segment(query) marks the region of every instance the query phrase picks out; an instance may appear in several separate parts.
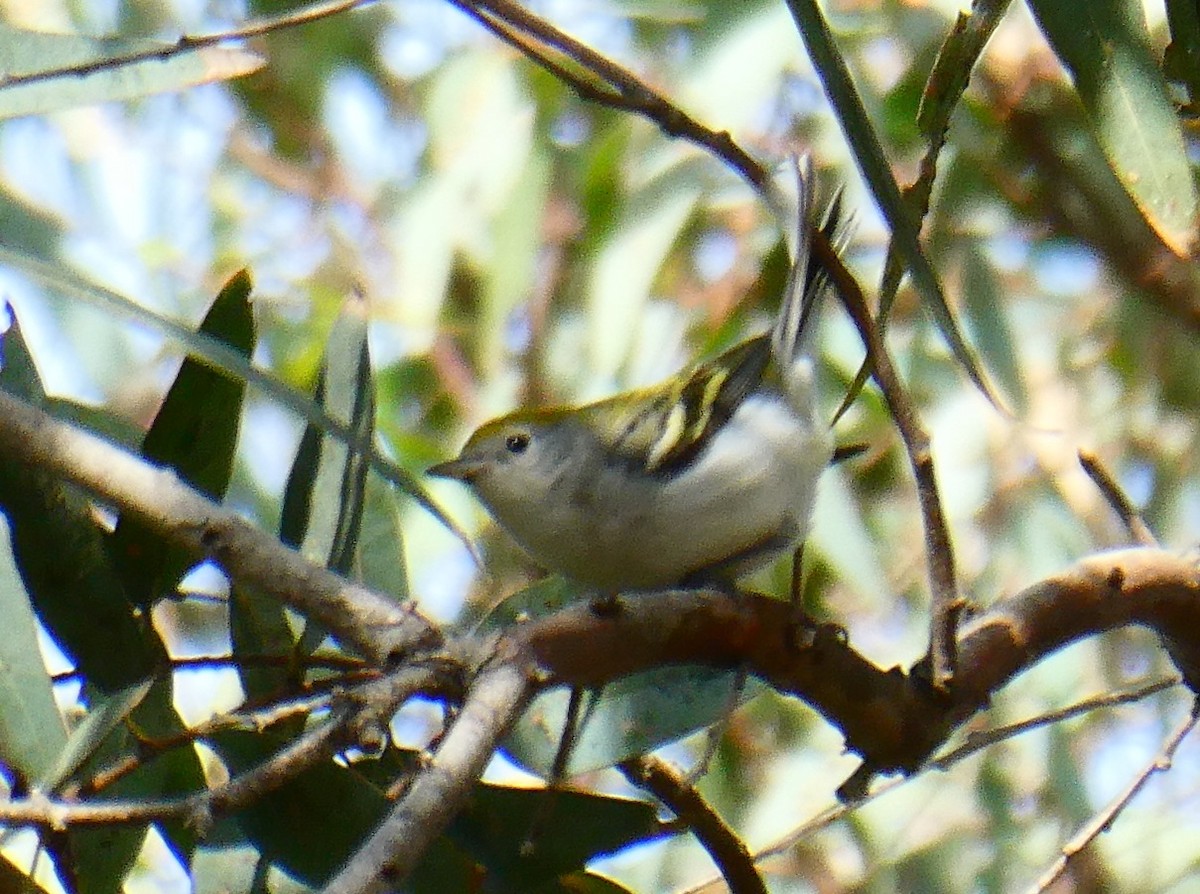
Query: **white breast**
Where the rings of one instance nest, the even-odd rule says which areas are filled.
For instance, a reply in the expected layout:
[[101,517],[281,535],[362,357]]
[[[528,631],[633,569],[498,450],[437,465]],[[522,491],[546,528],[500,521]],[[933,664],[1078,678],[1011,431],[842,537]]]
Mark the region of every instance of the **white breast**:
[[668,586],[776,539],[779,549],[738,566],[739,574],[763,563],[805,537],[818,477],[830,459],[831,445],[826,428],[799,417],[777,396],[765,395],[748,398],[688,469],[668,479],[632,479],[616,470],[601,477],[591,512],[581,530],[559,538],[556,550],[563,565],[576,567],[576,576],[603,587],[648,588]]

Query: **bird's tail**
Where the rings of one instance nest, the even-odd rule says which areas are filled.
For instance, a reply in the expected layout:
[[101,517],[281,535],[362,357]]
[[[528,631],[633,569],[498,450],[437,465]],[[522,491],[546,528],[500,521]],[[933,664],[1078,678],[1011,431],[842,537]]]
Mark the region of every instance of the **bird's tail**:
[[[829,287],[829,275],[814,255],[813,246],[814,235],[819,229],[838,251],[845,244],[845,235],[842,218],[841,189],[836,193],[818,222],[815,207],[815,178],[811,157],[806,155],[802,158],[792,157],[789,167],[793,170],[797,186],[795,209],[795,237],[788,231],[788,246],[791,257],[791,265],[780,308],[771,336],[772,348],[781,366],[787,369],[808,352],[817,326],[817,320],[822,300]],[[779,201],[785,208],[791,204],[787,198]]]

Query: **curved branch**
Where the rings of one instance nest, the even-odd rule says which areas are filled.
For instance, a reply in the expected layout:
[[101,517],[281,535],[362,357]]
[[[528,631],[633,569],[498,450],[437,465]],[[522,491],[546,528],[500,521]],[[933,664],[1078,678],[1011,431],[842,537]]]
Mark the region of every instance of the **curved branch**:
[[916,770],[959,724],[987,705],[991,695],[1020,673],[1068,643],[1131,623],[1155,629],[1186,682],[1195,690],[1200,684],[1200,566],[1195,559],[1158,549],[1133,548],[1094,555],[1002,602],[967,624],[958,634],[959,671],[949,692],[936,691],[928,681],[927,658],[908,671],[881,669],[851,648],[841,635],[820,631],[806,643],[790,620],[788,604],[763,596],[680,591],[621,599],[618,611],[600,616],[585,605],[576,605],[508,632],[514,648],[527,651],[558,683],[595,687],[625,675],[665,664],[698,664],[733,667],[743,664],[775,688],[803,699],[843,732],[848,748],[863,757],[863,767],[839,794],[855,798],[876,773]]

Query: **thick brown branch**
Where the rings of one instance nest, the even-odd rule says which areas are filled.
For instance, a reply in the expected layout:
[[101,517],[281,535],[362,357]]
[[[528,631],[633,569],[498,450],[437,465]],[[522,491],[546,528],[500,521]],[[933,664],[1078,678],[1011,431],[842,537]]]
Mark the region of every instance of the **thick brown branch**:
[[348,581],[313,564],[265,532],[187,487],[169,470],[158,469],[109,442],[56,419],[9,394],[0,391],[0,454],[71,482],[140,521],[197,557],[214,560],[235,581],[253,586],[323,624],[346,646],[381,664],[413,650],[437,645],[441,634],[414,609]]
[[844,733],[848,748],[864,757],[863,781],[878,772],[911,771],[922,765],[960,723],[985,706],[994,692],[1045,656],[1076,640],[1131,623],[1156,629],[1186,681],[1196,690],[1200,684],[1200,568],[1195,559],[1156,549],[1129,549],[1095,555],[999,604],[964,627],[956,638],[960,662],[954,689],[944,694],[927,685],[925,671],[882,670],[857,653],[836,632],[820,633],[810,642],[801,642],[785,602],[748,594],[735,598],[713,593],[676,592],[621,599],[619,612],[601,617],[582,604],[511,631],[514,648],[528,650],[559,684],[594,686],[662,664],[744,665],[775,688],[802,698]]

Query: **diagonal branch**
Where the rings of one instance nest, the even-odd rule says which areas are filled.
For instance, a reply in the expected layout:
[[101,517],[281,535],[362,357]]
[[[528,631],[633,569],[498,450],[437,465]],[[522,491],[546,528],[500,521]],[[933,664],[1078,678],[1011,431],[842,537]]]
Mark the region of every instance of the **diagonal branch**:
[[1060,856],[1054,863],[1030,888],[1030,894],[1041,894],[1050,890],[1054,884],[1066,871],[1071,860],[1092,843],[1100,834],[1109,829],[1123,811],[1154,774],[1170,769],[1175,752],[1200,719],[1200,714],[1195,706],[1192,711],[1167,738],[1159,752],[1113,801],[1086,823],[1071,840],[1062,847]]
[[1085,472],[1101,492],[1109,506],[1114,510],[1134,542],[1140,545],[1152,547],[1158,545],[1156,538],[1134,505],[1132,500],[1096,454],[1088,450],[1080,449],[1078,453],[1079,462]]
[[719,868],[731,894],[767,894],[767,888],[746,845],[679,770],[660,758],[647,755],[624,761],[619,768],[632,783],[650,792],[672,811],[691,830]]
[[448,0],[454,5],[531,60],[571,87],[580,98],[606,107],[639,115],[655,123],[669,136],[681,137],[721,158],[761,194],[769,188],[766,170],[734,141],[729,133],[708,128],[629,71],[511,0]]
[[482,774],[499,741],[523,709],[536,688],[529,668],[515,653],[502,654],[478,674],[455,721],[428,763],[385,819],[368,840],[324,888],[324,894],[382,894],[395,889],[415,867],[426,850],[463,806],[477,780]]
[[344,579],[313,564],[269,534],[184,485],[174,473],[156,467],[101,438],[59,420],[5,392],[0,392],[0,454],[63,478],[150,527],[197,557],[214,560],[232,579],[254,587],[326,626],[343,645],[378,663],[439,644],[439,632],[413,608]]

